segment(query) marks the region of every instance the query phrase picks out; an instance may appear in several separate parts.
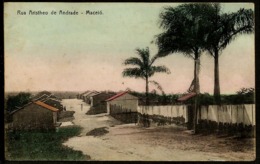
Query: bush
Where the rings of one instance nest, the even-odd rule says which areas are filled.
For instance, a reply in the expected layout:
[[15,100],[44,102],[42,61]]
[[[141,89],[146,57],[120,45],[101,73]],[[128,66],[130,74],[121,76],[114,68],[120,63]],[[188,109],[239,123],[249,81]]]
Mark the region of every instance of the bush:
[[52,131],[21,131],[7,132],[7,149],[9,156],[5,158],[9,160],[86,160],[91,158],[89,156],[85,156],[79,151],[75,151],[61,144],[69,138],[80,134],[81,128],[78,126],[71,126],[69,127],[64,127],[60,128],[58,132]]
[[26,104],[30,102],[31,98],[31,94],[29,93],[24,92],[20,92],[18,95],[14,96],[8,96],[6,103],[6,108],[8,111],[12,111],[16,109],[16,107],[21,107]]

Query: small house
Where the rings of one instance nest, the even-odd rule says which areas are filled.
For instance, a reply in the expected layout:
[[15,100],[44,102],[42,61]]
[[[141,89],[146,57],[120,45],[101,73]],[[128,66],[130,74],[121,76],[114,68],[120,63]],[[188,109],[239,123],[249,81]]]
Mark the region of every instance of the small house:
[[58,111],[63,111],[64,109],[63,104],[62,106],[61,101],[58,100],[53,98],[48,98],[48,99],[41,101],[44,102],[46,104],[56,108],[60,110]]
[[61,99],[58,98],[51,93],[47,91],[42,91],[32,98],[32,101],[37,102],[35,101],[39,101],[43,102],[48,105],[56,108],[60,110],[61,112],[63,109],[63,105],[61,103]]
[[102,93],[98,93],[90,97],[90,110],[86,113],[89,114],[93,114],[106,113],[107,111],[106,101],[104,101],[111,97],[115,95],[115,93],[111,92],[100,92]]
[[36,101],[28,104],[16,110],[10,114],[11,118],[11,123],[9,124],[9,128],[16,130],[24,130],[43,129],[51,129],[55,128],[56,125],[57,127],[57,112],[60,110],[45,103],[40,101]]
[[90,97],[99,93],[100,92],[95,91],[91,91],[87,93],[83,96],[83,101],[89,104],[90,104]]
[[136,97],[128,93],[128,91],[123,91],[125,92],[121,92],[113,96],[106,100],[107,104],[107,113],[110,114],[115,113],[132,112],[137,112],[138,104],[138,97]]
[[76,98],[80,99],[83,99],[83,95],[88,92],[90,91],[86,91],[77,95],[79,96]]
[[102,93],[98,93],[96,94],[91,96],[90,99],[90,106],[93,107],[98,105],[102,102],[103,102],[109,98],[117,94],[113,93],[114,92],[100,92]]

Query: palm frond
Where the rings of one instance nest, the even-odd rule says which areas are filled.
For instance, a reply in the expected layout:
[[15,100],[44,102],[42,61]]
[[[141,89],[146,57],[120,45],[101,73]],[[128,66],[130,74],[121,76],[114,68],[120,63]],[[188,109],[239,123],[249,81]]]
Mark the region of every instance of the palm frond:
[[142,62],[139,58],[133,57],[126,59],[123,64],[126,65],[135,65],[141,67],[143,67],[143,63]]
[[[247,9],[241,9],[237,12],[236,12],[224,17],[223,19],[224,33],[222,33],[222,36],[220,40],[219,48],[222,49],[226,48],[227,45],[231,43],[231,41],[235,40],[237,36],[238,36],[242,34],[249,34],[254,32],[254,27],[253,12],[251,9],[245,10]],[[231,17],[231,19],[228,19],[227,21],[227,17]]]
[[143,71],[139,68],[125,68],[122,73],[123,77],[129,77],[140,78],[144,78],[145,76]]
[[150,58],[149,48],[147,47],[144,49],[137,48],[136,51],[137,53],[140,57],[142,61],[144,66],[147,66],[149,62]]
[[160,73],[158,72],[162,73],[165,73],[170,74],[171,73],[169,69],[167,67],[163,66],[151,66],[149,73],[148,72],[149,77],[153,75],[155,74],[153,73]]
[[148,82],[156,86],[158,90],[160,90],[162,93],[163,95],[164,93],[162,86],[157,82],[153,80],[154,81],[150,81]]
[[[198,51],[202,51],[206,50],[206,42],[208,37],[208,33],[207,35],[209,21],[208,17],[213,14],[213,5],[209,3],[192,3],[180,5],[176,7],[165,7],[163,11],[160,15],[160,27],[164,29],[164,32],[156,36],[155,42],[159,48],[157,55],[160,57],[164,57],[170,54],[178,52],[182,53],[186,56],[195,58],[190,54],[194,54],[193,48],[197,49]],[[214,9],[218,10],[219,5],[215,5]]]
[[[234,40],[240,35],[243,34],[249,34],[254,32],[254,14],[252,10],[250,9],[240,9],[239,11],[235,12],[229,14],[225,13],[224,14],[218,13],[212,16],[211,24],[208,26],[212,28],[208,31],[207,42],[208,43],[207,48],[211,55],[213,56],[214,53],[211,53],[216,49],[220,51],[224,49]],[[215,18],[217,17],[218,19]]]

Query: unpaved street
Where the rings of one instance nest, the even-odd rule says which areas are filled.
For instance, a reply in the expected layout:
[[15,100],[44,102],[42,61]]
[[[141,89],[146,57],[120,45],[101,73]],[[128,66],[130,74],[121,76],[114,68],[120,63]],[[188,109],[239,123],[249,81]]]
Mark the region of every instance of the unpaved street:
[[[75,116],[74,124],[81,126],[83,129],[81,135],[70,139],[63,144],[67,146],[80,151],[90,156],[92,160],[118,160],[157,161],[227,161],[254,160],[255,156],[254,145],[254,139],[247,139],[237,140],[232,138],[222,137],[218,137],[214,135],[191,135],[185,128],[172,125],[170,126],[144,128],[133,124],[120,124],[120,122],[105,114],[95,115],[87,115],[85,114],[90,107],[81,101],[83,100],[71,99],[67,100],[63,100],[63,104],[66,105],[67,110],[71,110],[75,111],[74,118]],[[95,136],[86,136],[86,133],[96,128],[100,128],[104,127],[109,132],[103,135]],[[81,104],[83,104],[83,108],[81,111]]]

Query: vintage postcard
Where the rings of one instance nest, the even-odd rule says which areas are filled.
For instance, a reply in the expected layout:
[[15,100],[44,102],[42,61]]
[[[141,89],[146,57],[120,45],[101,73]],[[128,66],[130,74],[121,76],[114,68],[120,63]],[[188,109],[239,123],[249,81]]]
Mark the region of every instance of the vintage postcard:
[[37,2],[31,3],[5,2],[4,7],[4,39],[5,119],[5,160],[10,161],[157,161],[252,161],[256,160],[255,85],[255,3],[41,3]]

